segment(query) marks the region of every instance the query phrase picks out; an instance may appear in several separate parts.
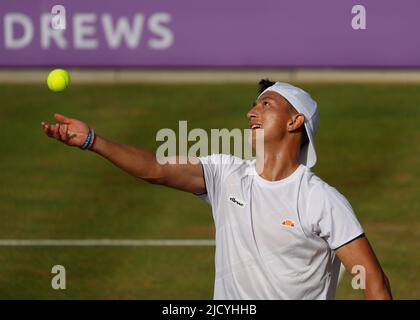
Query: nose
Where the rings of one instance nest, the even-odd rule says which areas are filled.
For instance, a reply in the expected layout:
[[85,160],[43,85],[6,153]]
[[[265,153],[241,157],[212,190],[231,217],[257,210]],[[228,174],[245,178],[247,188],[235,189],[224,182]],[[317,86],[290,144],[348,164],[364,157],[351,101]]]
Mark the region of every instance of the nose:
[[257,117],[257,115],[258,109],[257,111],[258,104],[256,103],[254,103],[251,108],[247,113],[247,118],[250,119]]

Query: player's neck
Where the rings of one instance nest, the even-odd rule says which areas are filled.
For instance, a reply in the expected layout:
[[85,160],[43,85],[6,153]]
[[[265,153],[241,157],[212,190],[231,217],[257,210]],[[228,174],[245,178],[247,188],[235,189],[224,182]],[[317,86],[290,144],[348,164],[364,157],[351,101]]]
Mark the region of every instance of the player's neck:
[[298,168],[299,164],[299,155],[300,149],[297,149],[296,147],[284,144],[281,144],[274,147],[265,146],[263,155],[257,154],[257,159],[256,168],[259,175],[265,179],[271,181],[276,181],[281,180],[289,176]]

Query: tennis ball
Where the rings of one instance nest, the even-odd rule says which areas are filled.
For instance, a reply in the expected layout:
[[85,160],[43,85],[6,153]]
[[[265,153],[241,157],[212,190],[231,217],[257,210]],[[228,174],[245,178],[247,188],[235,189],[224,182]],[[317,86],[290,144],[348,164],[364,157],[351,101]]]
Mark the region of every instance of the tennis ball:
[[55,69],[49,73],[47,80],[47,84],[49,89],[54,92],[60,92],[64,90],[69,87],[70,83],[70,77],[67,71],[63,69]]

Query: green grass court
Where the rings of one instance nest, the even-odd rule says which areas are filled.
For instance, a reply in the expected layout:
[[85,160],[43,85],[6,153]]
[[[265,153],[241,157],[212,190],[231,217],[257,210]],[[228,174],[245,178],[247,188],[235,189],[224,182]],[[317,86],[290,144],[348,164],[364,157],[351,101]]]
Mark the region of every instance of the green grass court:
[[[210,207],[195,196],[143,182],[129,176],[95,154],[68,147],[45,136],[39,127],[42,120],[53,121],[52,115],[56,112],[83,120],[95,128],[97,133],[117,142],[142,146],[153,150],[157,149],[156,132],[162,128],[178,129],[178,120],[188,120],[188,128],[246,128],[245,114],[256,96],[257,85],[105,85],[79,86],[75,84],[63,94],[50,93],[45,85],[0,85],[1,170],[0,175],[0,239],[208,239],[213,237],[213,225]],[[363,225],[391,282],[394,299],[420,299],[420,128],[420,85],[326,84],[303,84],[319,103],[320,121],[317,139],[318,162],[314,169],[318,175],[343,193],[350,201]],[[214,247],[0,247],[0,299],[212,299],[214,276]],[[65,265],[67,273],[67,289],[62,291],[51,289],[51,267],[57,264]],[[344,276],[338,290],[337,299],[361,299],[363,293],[351,289],[351,276]]]

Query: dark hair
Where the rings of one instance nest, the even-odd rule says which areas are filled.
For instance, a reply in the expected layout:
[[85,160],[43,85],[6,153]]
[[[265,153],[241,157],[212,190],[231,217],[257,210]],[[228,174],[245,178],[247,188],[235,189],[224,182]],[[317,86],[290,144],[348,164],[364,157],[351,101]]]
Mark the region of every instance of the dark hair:
[[261,79],[258,84],[259,86],[259,88],[258,93],[260,94],[269,87],[270,87],[276,83],[267,79]]
[[[261,79],[258,84],[259,86],[258,94],[259,93],[260,94],[265,90],[275,84],[276,83],[268,79]],[[301,129],[301,134],[302,132],[301,139],[301,148],[309,142],[308,136],[306,130],[304,126],[302,126]],[[299,113],[298,112],[288,100],[286,99],[289,108],[292,112],[297,113]]]

